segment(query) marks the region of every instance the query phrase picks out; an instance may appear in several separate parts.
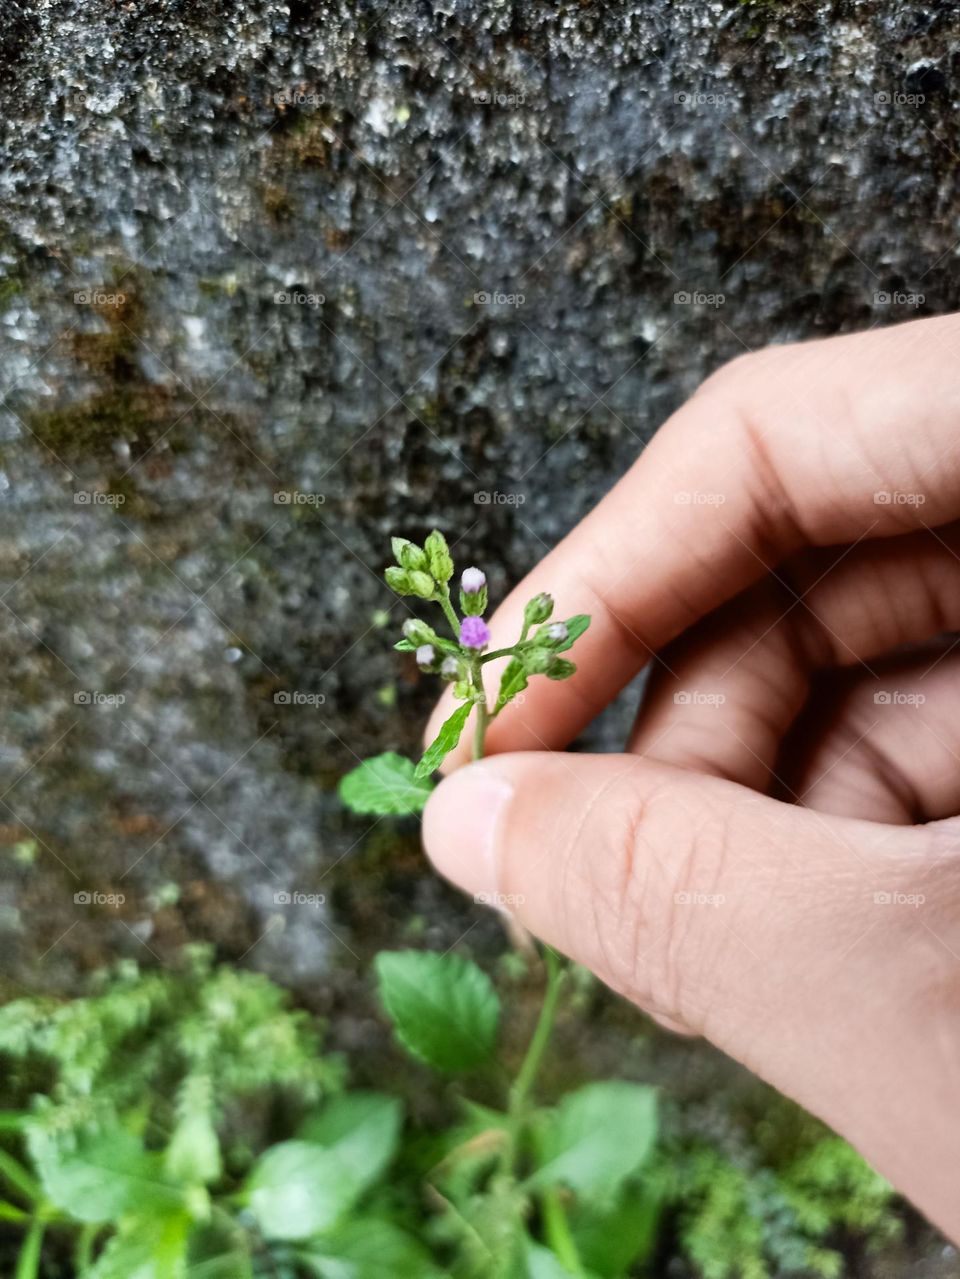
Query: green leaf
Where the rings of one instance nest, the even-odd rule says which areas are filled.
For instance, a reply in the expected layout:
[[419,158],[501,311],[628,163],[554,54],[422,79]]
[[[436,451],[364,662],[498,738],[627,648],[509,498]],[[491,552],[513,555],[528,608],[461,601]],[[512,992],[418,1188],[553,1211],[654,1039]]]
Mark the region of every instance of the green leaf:
[[657,1131],[657,1098],[654,1089],[622,1081],[591,1083],[565,1097],[556,1108],[545,1116],[539,1135],[539,1166],[528,1182],[532,1187],[563,1183],[587,1201],[607,1202],[625,1181],[642,1167],[652,1151]]
[[227,1220],[223,1214],[218,1214],[214,1223],[194,1231],[190,1239],[188,1257],[187,1279],[254,1279],[249,1252],[247,1233],[233,1219]]
[[417,647],[413,642],[406,638],[403,638],[394,645],[394,650],[402,652],[415,652]]
[[298,1258],[317,1279],[412,1279],[432,1279],[440,1274],[427,1252],[416,1239],[389,1222],[375,1219],[360,1219],[345,1224],[297,1252]]
[[375,961],[381,1000],[394,1025],[398,1039],[412,1055],[442,1070],[453,1071],[471,1068],[485,1062],[493,1052],[499,1016],[499,1000],[490,979],[477,965],[455,954],[439,955],[429,951],[380,952]]
[[627,1186],[609,1207],[584,1204],[573,1205],[568,1213],[571,1231],[577,1251],[584,1264],[604,1279],[619,1279],[623,1275],[631,1273],[638,1262],[649,1262],[657,1243],[661,1204],[655,1196],[641,1186]]
[[175,1213],[166,1217],[132,1216],[125,1219],[119,1232],[111,1237],[92,1268],[84,1272],[83,1279],[187,1279],[187,1250],[193,1223],[186,1213]]
[[173,1184],[164,1173],[161,1156],[145,1150],[138,1139],[121,1128],[81,1139],[74,1150],[50,1149],[41,1156],[38,1165],[45,1194],[54,1205],[77,1220],[92,1223],[113,1222],[128,1213],[163,1214],[185,1210],[188,1197],[183,1187]]
[[457,746],[463,729],[472,709],[473,703],[467,702],[457,708],[442,725],[436,738],[427,749],[415,769],[414,778],[421,779],[427,777],[439,768],[446,756]]
[[526,1254],[525,1258],[527,1279],[570,1279],[573,1273],[562,1264],[554,1252],[528,1238],[525,1242]]
[[555,658],[549,664],[546,671],[548,678],[555,680],[561,680],[569,678],[576,672],[576,664],[566,659],[559,658]]
[[335,1152],[309,1141],[294,1140],[278,1144],[268,1149],[254,1165],[246,1185],[248,1206],[267,1238],[295,1240],[307,1238],[330,1228],[352,1206],[354,1189],[348,1166]]
[[398,1142],[402,1117],[401,1103],[396,1099],[377,1093],[357,1091],[341,1095],[330,1100],[320,1114],[307,1121],[300,1136],[334,1151],[347,1166],[359,1192],[375,1182],[382,1174],[394,1156]]
[[527,672],[522,661],[516,657],[512,657],[502,675],[495,708],[495,713],[528,686]]
[[417,779],[414,762],[393,752],[387,752],[363,762],[342,779],[339,786],[339,794],[343,803],[355,813],[370,815],[396,814],[401,815],[421,812],[434,785],[429,780]]

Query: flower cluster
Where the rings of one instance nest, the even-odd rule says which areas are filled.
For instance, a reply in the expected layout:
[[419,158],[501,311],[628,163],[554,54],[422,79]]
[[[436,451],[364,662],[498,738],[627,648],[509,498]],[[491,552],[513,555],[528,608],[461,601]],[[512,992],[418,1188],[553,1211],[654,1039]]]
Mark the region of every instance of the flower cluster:
[[[421,547],[405,538],[391,539],[396,563],[385,570],[386,583],[398,593],[439,604],[453,638],[442,636],[424,620],[412,616],[403,625],[403,638],[396,648],[413,653],[420,671],[436,674],[453,685],[454,696],[466,703],[444,727],[448,750],[453,748],[471,708],[476,707],[475,755],[481,753],[486,727],[527,685],[529,675],[544,674],[553,679],[566,679],[575,673],[575,664],[561,656],[587,628],[590,619],[582,614],[564,621],[550,621],[555,603],[549,595],[541,592],[526,604],[520,638],[512,645],[490,653],[491,631],[483,616],[489,603],[486,574],[475,565],[462,570],[459,583],[459,616],[450,597],[454,565],[444,536],[434,529]],[[483,667],[495,658],[509,658],[496,699],[488,699],[483,680]],[[425,761],[437,759],[428,751]],[[456,734],[448,727],[456,720]]]

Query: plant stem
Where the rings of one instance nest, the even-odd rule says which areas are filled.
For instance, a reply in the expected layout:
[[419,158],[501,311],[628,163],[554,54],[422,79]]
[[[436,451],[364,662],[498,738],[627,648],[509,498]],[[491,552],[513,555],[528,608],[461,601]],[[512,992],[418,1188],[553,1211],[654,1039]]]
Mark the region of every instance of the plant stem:
[[514,656],[516,646],[500,649],[481,655],[480,662],[484,663],[507,656]]
[[32,1220],[29,1230],[24,1240],[18,1257],[15,1275],[15,1279],[37,1279],[39,1272],[42,1242],[46,1224],[42,1216],[36,1215]]
[[555,952],[547,946],[544,951],[547,974],[547,984],[537,1023],[522,1064],[511,1089],[509,1111],[514,1120],[519,1122],[538,1071],[554,1025],[559,998],[565,973]]
[[550,1247],[566,1270],[575,1276],[583,1276],[584,1272],[579,1254],[570,1227],[559,1189],[553,1185],[542,1190],[540,1197],[545,1237]]
[[476,712],[473,745],[473,760],[483,758],[487,724],[490,718],[486,703],[486,697],[481,667],[481,658],[476,658],[472,664],[472,674],[476,695],[474,704]]
[[449,590],[446,589],[442,592],[434,597],[440,605],[450,626],[455,640],[460,643],[460,622],[450,602]]

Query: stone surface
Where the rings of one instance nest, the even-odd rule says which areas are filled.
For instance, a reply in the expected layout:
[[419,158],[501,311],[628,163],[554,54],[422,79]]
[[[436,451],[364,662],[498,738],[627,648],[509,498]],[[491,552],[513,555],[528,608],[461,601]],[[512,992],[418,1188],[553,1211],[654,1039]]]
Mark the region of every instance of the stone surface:
[[[406,609],[378,581],[389,533],[445,528],[463,558],[487,568],[494,598],[586,511],[704,374],[747,348],[950,310],[958,305],[956,64],[960,19],[946,6],[855,4],[352,3],[70,1],[7,3],[0,66],[0,440],[0,649],[4,661],[0,913],[21,982],[55,988],[114,951],[160,956],[190,935],[306,983],[339,948],[367,945],[327,892],[347,866],[358,876],[387,836],[341,816],[330,788],[358,753],[413,748],[433,688],[390,645]],[[475,918],[408,856],[409,873],[388,922],[423,916],[435,939],[450,945]],[[615,745],[626,709],[595,730],[593,742]],[[294,891],[331,898],[300,906],[274,898]],[[74,902],[76,892],[123,896],[124,902]]]

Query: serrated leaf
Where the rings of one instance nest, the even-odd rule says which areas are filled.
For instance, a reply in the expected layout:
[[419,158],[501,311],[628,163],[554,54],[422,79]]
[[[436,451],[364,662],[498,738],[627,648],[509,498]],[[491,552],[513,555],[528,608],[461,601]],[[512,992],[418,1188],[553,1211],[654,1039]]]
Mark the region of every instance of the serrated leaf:
[[516,657],[512,657],[502,675],[495,708],[495,713],[527,687],[528,683],[528,678],[526,670],[522,661]]
[[381,1000],[394,1025],[398,1039],[411,1054],[441,1070],[454,1071],[471,1068],[485,1062],[493,1052],[499,1017],[499,999],[489,978],[477,965],[455,954],[439,955],[429,951],[380,952],[375,961]]
[[434,785],[430,781],[417,777],[414,762],[393,752],[387,752],[363,762],[341,779],[338,790],[342,802],[354,812],[366,815],[404,815],[421,812]]
[[643,1166],[652,1151],[657,1131],[657,1098],[654,1089],[622,1081],[608,1081],[589,1084],[566,1096],[557,1107],[542,1119],[538,1142],[539,1166],[527,1183],[532,1186],[565,1184],[586,1201],[607,1202],[626,1180]]
[[39,1169],[45,1194],[52,1204],[78,1221],[97,1223],[115,1221],[129,1212],[163,1214],[185,1209],[186,1197],[184,1187],[173,1183],[164,1172],[160,1155],[145,1150],[139,1140],[124,1130],[118,1129],[81,1139],[74,1150],[49,1149],[39,1161]]
[[446,756],[457,746],[463,729],[472,708],[472,702],[467,702],[457,708],[443,724],[436,738],[427,749],[415,769],[414,777],[418,779],[427,777],[439,768]]

